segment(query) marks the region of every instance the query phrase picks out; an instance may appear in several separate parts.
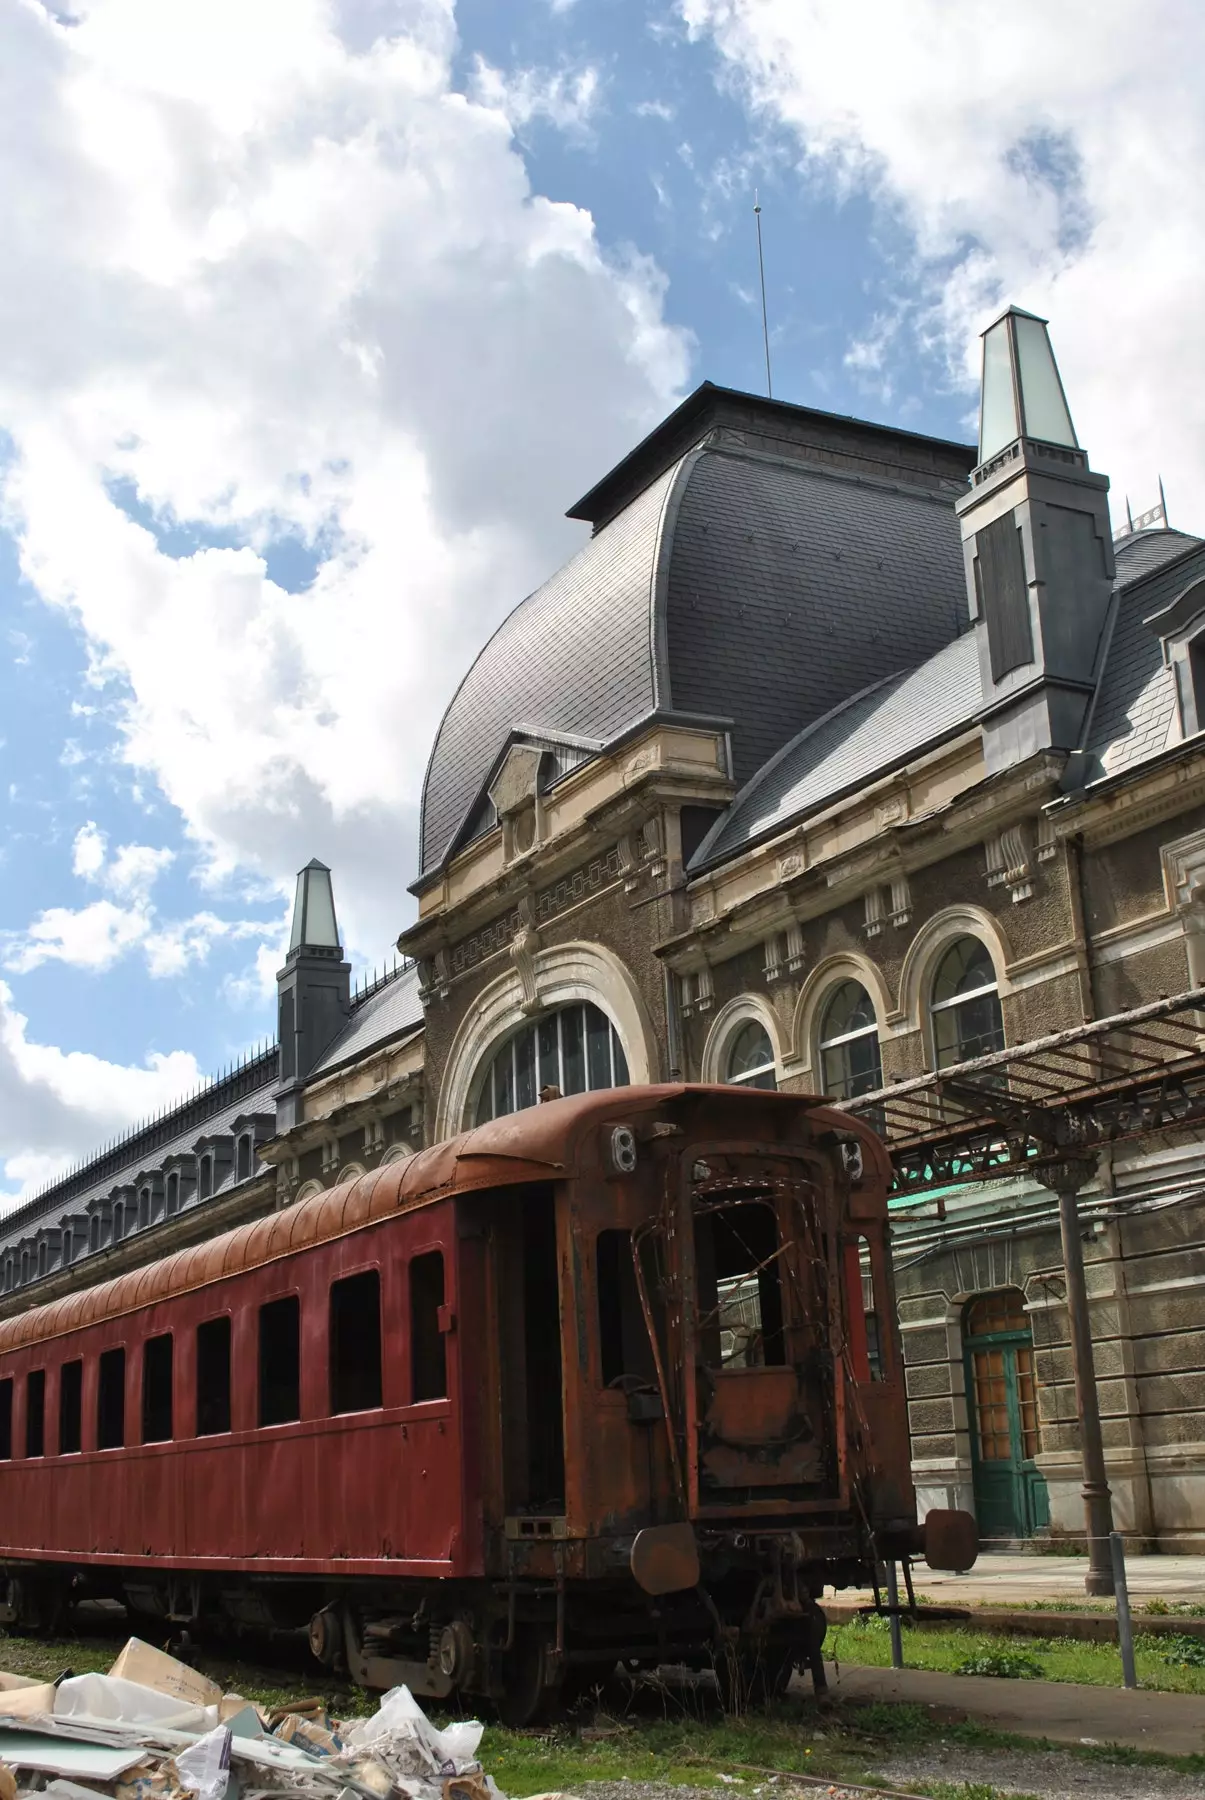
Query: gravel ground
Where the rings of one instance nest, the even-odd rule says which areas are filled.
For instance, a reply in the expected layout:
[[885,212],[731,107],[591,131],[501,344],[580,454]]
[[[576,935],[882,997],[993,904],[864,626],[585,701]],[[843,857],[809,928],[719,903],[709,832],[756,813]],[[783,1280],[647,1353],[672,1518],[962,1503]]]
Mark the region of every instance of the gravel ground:
[[[874,1765],[870,1780],[907,1793],[920,1785],[975,1783],[990,1784],[1001,1794],[1033,1795],[1045,1800],[1163,1800],[1202,1800],[1203,1777],[1152,1768],[1141,1768],[1083,1759],[1060,1751],[977,1750],[954,1745],[913,1752]],[[572,1792],[583,1800],[717,1800],[720,1790],[650,1782],[623,1780],[574,1784]],[[793,1786],[788,1778],[762,1784],[748,1776],[734,1793],[797,1800],[870,1800],[866,1790],[851,1790],[839,1784]]]

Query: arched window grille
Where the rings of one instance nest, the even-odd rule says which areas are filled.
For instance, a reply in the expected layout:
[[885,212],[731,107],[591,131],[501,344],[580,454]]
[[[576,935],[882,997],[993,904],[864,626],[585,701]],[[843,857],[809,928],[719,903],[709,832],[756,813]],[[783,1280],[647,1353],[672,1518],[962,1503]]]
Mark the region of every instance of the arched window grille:
[[937,965],[932,988],[931,1011],[937,1067],[948,1067],[1004,1048],[1004,1029],[994,965],[984,943],[970,936],[957,939],[945,952]]
[[599,1007],[587,1001],[567,1005],[520,1029],[488,1058],[478,1095],[474,1123],[481,1124],[535,1104],[542,1089],[553,1088],[563,1095],[627,1085],[630,1079],[624,1050],[615,1028]]
[[823,1012],[819,1045],[823,1093],[842,1100],[877,1091],[883,1084],[877,1021],[870,995],[861,984],[853,980],[845,980],[833,991]]
[[739,1027],[729,1043],[725,1068],[725,1079],[727,1083],[772,1090],[777,1088],[776,1068],[773,1048],[765,1025],[752,1018]]

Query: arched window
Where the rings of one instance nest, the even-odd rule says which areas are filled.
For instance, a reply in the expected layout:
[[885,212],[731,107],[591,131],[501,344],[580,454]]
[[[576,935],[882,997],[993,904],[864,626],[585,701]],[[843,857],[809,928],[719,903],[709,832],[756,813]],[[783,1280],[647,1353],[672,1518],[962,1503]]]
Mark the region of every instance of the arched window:
[[870,995],[860,983],[845,979],[832,993],[822,1014],[819,1045],[823,1092],[836,1098],[847,1099],[875,1091],[883,1085],[877,1022]]
[[938,963],[933,983],[931,1009],[937,1067],[947,1067],[1004,1048],[1004,1029],[994,966],[985,945],[975,937],[962,937],[949,946]]
[[629,1074],[624,1050],[615,1028],[600,1008],[589,1002],[578,1002],[564,1007],[519,1030],[488,1058],[482,1079],[474,1118],[477,1125],[535,1104],[542,1089],[553,1088],[563,1095],[627,1085]]
[[777,1089],[775,1058],[770,1038],[764,1025],[756,1019],[750,1019],[740,1026],[734,1034],[728,1047],[724,1080],[729,1083],[771,1090]]

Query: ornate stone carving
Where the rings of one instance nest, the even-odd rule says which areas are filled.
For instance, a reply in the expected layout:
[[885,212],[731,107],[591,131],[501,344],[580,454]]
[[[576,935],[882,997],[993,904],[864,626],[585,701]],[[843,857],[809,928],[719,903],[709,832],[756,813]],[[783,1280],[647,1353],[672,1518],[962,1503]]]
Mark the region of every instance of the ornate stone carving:
[[988,839],[985,844],[987,882],[989,887],[1004,885],[1008,887],[1014,903],[1020,903],[1033,895],[1032,868],[1032,857],[1029,845],[1029,830],[1026,822],[1018,821],[1007,827],[997,835]]
[[527,1014],[535,1013],[541,1007],[535,953],[539,947],[539,934],[535,925],[533,905],[526,896],[518,908],[519,926],[509,948],[509,955],[519,977],[522,989],[522,1011]]

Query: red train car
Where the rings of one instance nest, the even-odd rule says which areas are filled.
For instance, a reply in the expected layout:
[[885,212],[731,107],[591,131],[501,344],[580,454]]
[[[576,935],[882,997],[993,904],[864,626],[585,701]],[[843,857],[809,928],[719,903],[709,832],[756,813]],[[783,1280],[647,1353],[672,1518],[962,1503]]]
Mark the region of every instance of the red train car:
[[[17,1623],[44,1629],[73,1595],[118,1595],[141,1617],[308,1630],[316,1656],[370,1686],[493,1696],[518,1720],[617,1663],[716,1662],[722,1676],[773,1692],[801,1665],[821,1681],[822,1587],[867,1581],[878,1558],[920,1550],[886,1233],[889,1164],[867,1127],[808,1098],[738,1088],[669,1086],[588,1093],[509,1116],[197,1247],[0,1325],[0,1554]],[[928,1555],[941,1567],[974,1560],[973,1520],[945,1513],[927,1521]]]

